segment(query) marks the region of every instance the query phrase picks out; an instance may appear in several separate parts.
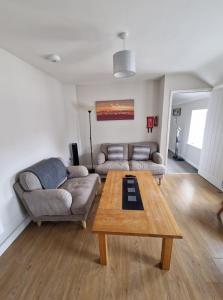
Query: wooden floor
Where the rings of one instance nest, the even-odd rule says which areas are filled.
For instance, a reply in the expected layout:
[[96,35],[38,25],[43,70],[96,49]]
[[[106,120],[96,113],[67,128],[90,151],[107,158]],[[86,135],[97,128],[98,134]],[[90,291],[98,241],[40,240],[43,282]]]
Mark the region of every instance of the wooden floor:
[[136,300],[151,299],[181,299],[223,299],[223,228],[216,217],[217,212],[223,199],[223,195],[196,174],[170,174],[165,177],[161,188],[176,219],[185,239],[174,241],[171,268],[169,272],[160,270],[157,264],[160,259],[161,243],[160,239],[151,238],[108,236],[108,245],[110,256],[109,266],[104,267],[99,264],[98,242],[90,231],[92,220],[97,204],[93,207],[87,230],[82,230],[79,224],[69,223],[45,223],[39,229],[35,224],[31,224],[4,254],[0,259],[0,300],[14,299],[18,300],[49,299],[81,299],[85,300],[116,299],[132,299]]

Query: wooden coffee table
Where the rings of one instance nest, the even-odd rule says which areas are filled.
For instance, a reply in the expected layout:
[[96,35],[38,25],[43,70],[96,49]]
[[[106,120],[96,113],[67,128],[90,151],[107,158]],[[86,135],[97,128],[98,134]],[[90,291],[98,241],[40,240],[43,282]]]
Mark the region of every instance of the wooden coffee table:
[[[137,236],[162,238],[161,264],[161,268],[165,270],[169,270],[172,250],[173,239],[182,237],[181,233],[173,216],[161,192],[159,187],[150,172],[144,171],[109,171],[106,180],[98,208],[95,217],[93,225],[92,232],[98,234],[99,241],[100,261],[101,265],[106,265],[108,260],[107,249],[107,235],[133,235]],[[144,208],[144,210],[122,210],[122,178],[127,174],[136,175]]]

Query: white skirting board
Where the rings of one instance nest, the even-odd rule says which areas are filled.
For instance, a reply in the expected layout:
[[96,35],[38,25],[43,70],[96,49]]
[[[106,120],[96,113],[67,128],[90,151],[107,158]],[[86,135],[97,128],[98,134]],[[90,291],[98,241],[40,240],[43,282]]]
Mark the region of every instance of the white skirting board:
[[182,155],[182,157],[185,161],[196,169],[198,170],[199,168],[200,167],[196,165],[191,161],[187,159],[185,159]]
[[209,174],[203,170],[199,170],[198,173],[198,174],[204,178],[216,187],[221,191],[223,192],[223,187],[222,189],[221,183],[218,178],[215,177]]
[[21,233],[28,225],[31,221],[29,217],[28,217],[24,219],[22,223],[20,223],[18,227],[0,244],[0,257],[7,249],[16,239]]

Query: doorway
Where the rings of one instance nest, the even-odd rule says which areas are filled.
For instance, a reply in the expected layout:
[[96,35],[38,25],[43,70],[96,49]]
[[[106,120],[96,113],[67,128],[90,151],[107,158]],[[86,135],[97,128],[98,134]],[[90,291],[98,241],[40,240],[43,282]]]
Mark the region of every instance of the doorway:
[[178,92],[174,92],[172,96],[172,102],[170,119],[168,151],[167,168],[167,173],[198,173],[199,165],[203,142],[204,130],[205,132],[206,117],[208,110],[208,106],[211,95],[211,91],[180,91]]

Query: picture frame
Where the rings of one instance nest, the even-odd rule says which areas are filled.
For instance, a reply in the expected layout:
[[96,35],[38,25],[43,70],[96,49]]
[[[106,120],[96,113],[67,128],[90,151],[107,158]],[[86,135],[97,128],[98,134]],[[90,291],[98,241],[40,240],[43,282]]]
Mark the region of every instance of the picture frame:
[[180,116],[181,116],[181,108],[174,108],[173,111],[173,116],[177,117]]
[[96,101],[96,113],[97,121],[121,120],[134,120],[134,100],[132,99],[125,99],[123,100],[114,100]]

